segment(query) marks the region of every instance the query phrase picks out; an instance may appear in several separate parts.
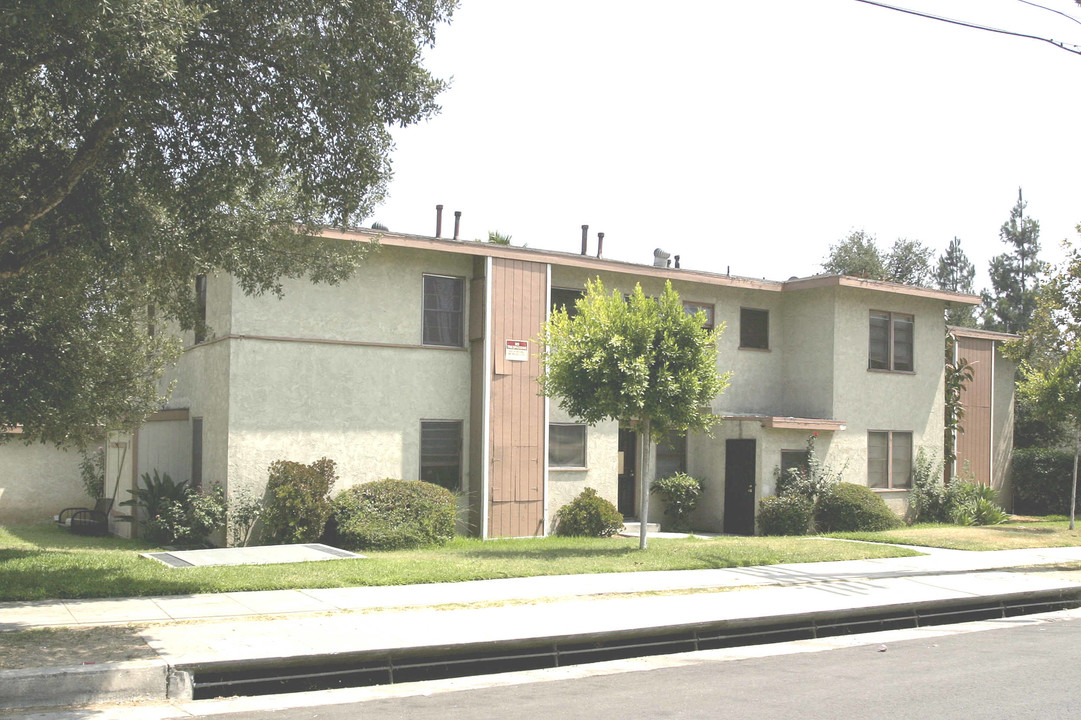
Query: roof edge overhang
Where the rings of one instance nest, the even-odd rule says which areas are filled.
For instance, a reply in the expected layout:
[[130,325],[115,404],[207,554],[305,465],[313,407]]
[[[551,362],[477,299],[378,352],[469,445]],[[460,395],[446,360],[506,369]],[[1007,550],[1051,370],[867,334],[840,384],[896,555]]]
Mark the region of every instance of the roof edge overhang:
[[698,282],[712,285],[778,292],[795,292],[820,288],[847,287],[919,297],[967,305],[977,305],[981,302],[978,296],[840,275],[819,275],[780,282],[683,268],[659,267],[566,252],[492,244],[487,242],[438,238],[364,229],[340,230],[327,228],[320,231],[319,236],[361,242],[374,242],[393,247],[430,250],[468,255],[546,262],[557,266],[570,267],[679,281]]
[[948,332],[956,337],[960,337],[990,340],[1000,342],[1007,342],[1019,339],[1020,335],[1016,334],[956,326],[947,326]]
[[847,421],[821,418],[805,418],[786,416],[752,415],[728,415],[723,417],[724,420],[761,422],[762,427],[769,429],[786,429],[820,431],[842,431],[847,429]]

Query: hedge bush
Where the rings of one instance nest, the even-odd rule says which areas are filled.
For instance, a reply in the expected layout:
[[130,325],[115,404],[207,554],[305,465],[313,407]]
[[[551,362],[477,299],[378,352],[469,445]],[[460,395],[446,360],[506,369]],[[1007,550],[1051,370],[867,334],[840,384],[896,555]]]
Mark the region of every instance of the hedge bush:
[[283,460],[275,461],[270,465],[266,505],[262,515],[263,527],[263,541],[270,543],[313,543],[320,539],[331,513],[330,492],[337,478],[335,462],[325,457],[309,465]]
[[[1073,452],[1038,448],[1019,448],[1014,451],[1012,474],[1015,513],[1036,515],[1059,514],[1068,515],[1072,480]],[[1077,508],[1081,512],[1081,501]]]
[[558,509],[555,535],[566,536],[611,537],[619,532],[624,525],[622,515],[611,502],[598,496],[594,489],[587,487],[575,499]]
[[785,495],[783,496],[768,496],[760,500],[757,519],[758,530],[761,535],[806,535],[811,530],[814,504],[808,499],[799,495]]
[[428,482],[396,479],[384,479],[349,488],[338,495],[333,502],[333,519],[336,527],[337,541],[343,548],[354,550],[392,550],[444,544],[454,537],[457,503],[455,495],[445,488]]
[[658,495],[665,506],[665,514],[673,518],[673,530],[684,530],[689,529],[689,517],[698,504],[702,490],[702,485],[699,480],[678,471],[673,475],[655,480],[650,487],[650,493]]
[[818,501],[815,510],[815,521],[819,532],[881,531],[899,527],[902,523],[899,517],[887,507],[883,499],[868,487],[849,483],[838,483],[830,488]]
[[963,525],[986,525],[999,524],[1008,520],[1008,515],[997,503],[997,492],[990,486],[972,482],[953,482],[950,488],[952,502],[951,511],[951,519],[954,524]]

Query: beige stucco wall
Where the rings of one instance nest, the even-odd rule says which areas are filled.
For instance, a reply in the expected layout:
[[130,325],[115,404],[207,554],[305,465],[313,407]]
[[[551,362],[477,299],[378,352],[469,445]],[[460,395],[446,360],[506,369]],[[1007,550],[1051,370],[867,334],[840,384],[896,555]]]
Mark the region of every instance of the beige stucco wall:
[[[618,493],[618,422],[606,421],[586,429],[586,469],[549,469],[545,531],[550,534],[554,529],[556,515],[560,507],[571,501],[587,487],[595,489],[599,496],[617,505]],[[568,423],[577,421],[559,407],[557,401],[552,400],[549,409],[549,423]]]
[[993,450],[992,465],[992,486],[998,491],[999,501],[1008,511],[1013,509],[1012,473],[1012,458],[1015,412],[1015,395],[1017,372],[1016,363],[1003,357],[1000,351],[1001,345],[997,342],[994,359],[995,365],[993,385],[991,442]]
[[[231,485],[262,493],[271,461],[285,459],[307,463],[324,456],[335,460],[340,479],[334,491],[381,478],[418,479],[420,468],[420,420],[461,420],[464,438],[470,437],[470,354],[468,350],[422,347],[422,276],[426,273],[466,277],[471,273],[471,260],[465,257],[384,247],[362,265],[354,277],[338,286],[314,285],[304,280],[285,281],[285,298],[248,297],[234,290],[232,330],[239,337],[227,341],[230,353],[228,474]],[[480,477],[472,478],[463,445],[463,489],[470,493],[479,488]]]
[[79,468],[80,454],[74,450],[66,450],[38,443],[26,445],[19,435],[10,435],[0,445],[0,524],[39,523],[50,519],[61,510],[70,507],[93,507],[93,501],[85,494]]

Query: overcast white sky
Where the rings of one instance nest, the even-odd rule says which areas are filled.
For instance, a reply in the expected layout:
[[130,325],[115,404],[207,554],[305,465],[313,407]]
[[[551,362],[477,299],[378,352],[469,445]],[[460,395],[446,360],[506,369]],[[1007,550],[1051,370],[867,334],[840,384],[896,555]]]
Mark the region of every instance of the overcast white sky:
[[[1061,259],[1060,240],[1074,238],[1081,213],[1081,57],[1045,43],[944,24],[849,0],[604,1],[600,0],[464,0],[451,25],[442,27],[426,65],[438,76],[453,80],[439,117],[396,133],[395,176],[387,202],[372,217],[399,232],[434,235],[436,203],[444,204],[444,236],[451,235],[454,210],[462,210],[462,238],[476,239],[496,229],[531,247],[579,252],[582,224],[590,224],[590,254],[596,254],[596,231],[606,232],[604,254],[608,258],[649,263],[655,246],[681,256],[684,267],[773,279],[816,274],[830,246],[854,229],[865,229],[887,247],[898,237],[918,239],[940,253],[955,235],[977,267],[977,289],[987,285],[987,261],[1004,249],[998,234],[1022,186],[1030,215],[1040,221],[1044,259]],[[1017,0],[893,0],[894,5],[1081,44],[1081,24]],[[1081,19],[1081,9],[1071,0],[1040,0],[1040,4]]]

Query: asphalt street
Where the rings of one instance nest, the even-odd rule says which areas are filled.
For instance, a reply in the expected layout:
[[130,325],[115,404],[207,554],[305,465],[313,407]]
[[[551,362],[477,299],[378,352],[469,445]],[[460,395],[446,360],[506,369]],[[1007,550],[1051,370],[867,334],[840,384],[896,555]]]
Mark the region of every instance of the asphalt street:
[[682,666],[544,682],[533,682],[360,703],[222,715],[231,720],[253,720],[257,718],[342,720],[358,718],[408,718],[412,720],[447,720],[483,717],[570,718],[639,717],[644,718],[776,718],[870,720],[1009,718],[1013,720],[1078,717],[1081,694],[1077,682],[1081,660],[1081,619],[1063,618],[1034,624],[1024,619],[997,630],[852,647],[830,651],[725,661],[696,660]]

